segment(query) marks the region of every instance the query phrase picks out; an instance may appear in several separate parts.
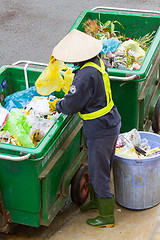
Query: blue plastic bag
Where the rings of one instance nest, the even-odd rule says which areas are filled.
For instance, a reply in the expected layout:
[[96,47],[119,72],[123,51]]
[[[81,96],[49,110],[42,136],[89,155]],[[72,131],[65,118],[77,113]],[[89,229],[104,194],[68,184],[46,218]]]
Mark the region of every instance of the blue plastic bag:
[[115,51],[119,46],[122,42],[120,41],[116,38],[112,37],[113,38],[107,39],[106,38],[101,40],[102,44],[103,44],[103,48],[102,49],[101,54],[112,52],[116,52]]
[[[22,109],[26,107],[35,95],[36,96],[43,96],[39,94],[38,93],[36,89],[36,86],[32,86],[34,87],[30,87],[29,89],[24,89],[26,90],[19,91],[13,94],[6,97],[5,100],[6,103],[4,107],[9,111],[13,108],[17,108]],[[52,95],[51,93],[50,95]]]

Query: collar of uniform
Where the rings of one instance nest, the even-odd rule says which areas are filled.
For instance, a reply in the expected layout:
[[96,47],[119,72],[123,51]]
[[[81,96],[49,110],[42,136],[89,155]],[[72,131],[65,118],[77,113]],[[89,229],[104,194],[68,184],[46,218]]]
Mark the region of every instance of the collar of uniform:
[[80,69],[85,63],[89,62],[92,62],[100,66],[100,62],[97,56],[95,56],[95,57],[86,61],[81,62],[79,63]]

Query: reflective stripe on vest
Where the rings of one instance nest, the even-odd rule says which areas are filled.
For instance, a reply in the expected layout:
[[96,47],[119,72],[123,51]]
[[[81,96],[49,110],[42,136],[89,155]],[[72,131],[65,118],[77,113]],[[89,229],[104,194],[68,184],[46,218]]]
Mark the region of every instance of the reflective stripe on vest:
[[105,66],[102,60],[99,58],[101,66],[100,68],[97,64],[90,62],[87,63],[82,66],[81,69],[85,67],[89,66],[93,67],[97,69],[102,73],[102,77],[104,82],[105,89],[107,102],[107,106],[101,109],[90,113],[85,114],[81,114],[79,111],[79,116],[84,120],[90,120],[101,117],[102,116],[108,113],[112,108],[114,104],[112,98],[112,96],[111,91],[109,78],[107,72],[105,70]]

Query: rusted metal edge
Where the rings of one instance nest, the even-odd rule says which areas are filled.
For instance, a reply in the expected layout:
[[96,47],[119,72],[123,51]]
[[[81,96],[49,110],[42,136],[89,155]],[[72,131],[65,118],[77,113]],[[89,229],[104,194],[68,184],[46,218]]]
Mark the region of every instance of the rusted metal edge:
[[1,191],[0,189],[0,216],[1,214],[0,219],[1,217],[0,222],[0,227],[4,227],[7,223],[12,223],[11,218],[10,212],[5,210],[3,203]]

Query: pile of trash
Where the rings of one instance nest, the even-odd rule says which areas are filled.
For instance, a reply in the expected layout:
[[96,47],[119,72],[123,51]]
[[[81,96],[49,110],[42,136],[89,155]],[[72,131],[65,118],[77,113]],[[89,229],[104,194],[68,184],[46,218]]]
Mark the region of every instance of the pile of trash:
[[146,54],[144,50],[138,45],[138,43],[132,40],[131,39],[124,42],[123,43],[116,38],[113,37],[109,39],[103,39],[101,40],[103,44],[103,48],[101,52],[102,58],[103,58],[105,62],[107,67],[114,68],[124,69],[135,70],[139,70],[140,67],[143,61]]
[[[74,77],[73,69],[68,67],[66,64],[57,60],[51,55],[49,64],[42,72],[36,81],[34,86],[29,88],[22,91],[18,91],[8,96],[4,100],[5,104],[4,107],[0,104],[0,142],[28,147],[36,147],[40,142],[56,121],[60,115],[57,111],[51,113],[49,109],[49,102],[51,98],[55,97],[61,98],[68,93],[69,89]],[[1,91],[6,87],[6,82],[2,82],[3,84]]]
[[125,29],[123,25],[119,22],[114,19],[113,21],[108,20],[104,23],[101,22],[97,19],[91,20],[89,17],[89,19],[85,21],[83,25],[85,32],[86,33],[91,36],[98,39],[102,42],[103,46],[103,48],[101,52],[101,56],[102,58],[105,62],[107,67],[110,68],[114,68],[134,70],[139,70],[148,50],[151,43],[154,37],[155,31],[151,32],[153,33],[148,33],[144,36],[142,36],[136,39],[132,39],[128,37],[127,37],[121,32],[116,30],[116,25],[120,26],[122,30],[122,32],[124,32]]
[[151,149],[151,147],[149,144],[147,139],[146,138],[142,138],[141,140],[141,137],[139,133],[136,129],[132,129],[132,130],[126,133],[120,134],[117,141],[116,148],[116,155],[119,156],[127,158],[135,159],[151,157],[159,154],[160,156],[160,148],[158,147]]
[[[24,98],[29,91],[33,92],[33,87],[30,89],[24,90],[11,95],[7,97],[7,102],[5,106],[0,105],[0,142],[28,147],[36,147],[50,129],[56,121],[60,115],[57,111],[51,113],[49,110],[49,101],[52,95],[48,97],[36,96],[32,97],[31,101],[27,101],[29,100]],[[17,98],[16,102],[12,99]],[[18,109],[17,105],[20,107]]]

